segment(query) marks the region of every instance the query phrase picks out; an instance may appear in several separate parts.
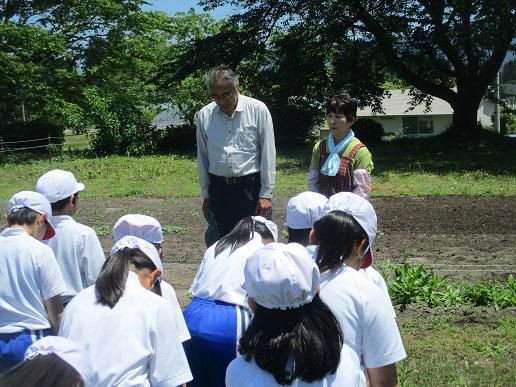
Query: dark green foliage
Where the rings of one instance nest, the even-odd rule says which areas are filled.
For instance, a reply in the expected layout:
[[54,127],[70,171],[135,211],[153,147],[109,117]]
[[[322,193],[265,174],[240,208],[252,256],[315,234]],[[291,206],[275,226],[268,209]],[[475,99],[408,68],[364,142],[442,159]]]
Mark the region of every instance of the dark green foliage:
[[[366,89],[362,85],[383,72],[385,62],[397,76],[417,90],[414,96],[416,102],[423,101],[429,96],[435,96],[448,102],[454,110],[453,124],[454,131],[468,133],[477,129],[476,111],[482,98],[493,81],[508,50],[514,48],[513,41],[516,25],[516,15],[512,0],[407,1],[403,0],[384,1],[368,0],[324,0],[320,1],[286,0],[271,1],[263,0],[202,0],[201,3],[209,8],[230,4],[243,10],[241,15],[233,17],[241,30],[253,32],[255,50],[261,50],[276,27],[287,34],[293,31],[301,31],[311,44],[319,44],[319,49],[309,53],[315,56],[322,53],[327,55],[325,63],[332,64],[326,70],[331,73],[332,67],[345,73],[344,77],[337,76],[332,79],[336,86],[342,88],[341,79],[350,77],[360,89],[358,93],[348,89],[351,94],[360,99]],[[312,56],[306,57],[301,50],[301,55],[295,55],[296,60],[308,66]],[[373,49],[368,52],[361,48],[369,44]],[[235,45],[234,52],[238,52],[241,45]],[[269,62],[262,62],[262,66],[267,66]],[[291,73],[281,72],[288,77]],[[245,49],[249,53],[249,43]],[[352,49],[355,44],[359,49]]]
[[503,134],[512,134],[516,133],[516,109],[512,108],[506,106],[502,108],[500,116],[500,120],[501,132]]
[[[64,128],[56,124],[43,120],[35,120],[24,123],[22,122],[12,122],[0,126],[0,149],[7,146],[7,149],[11,149],[32,148],[26,151],[38,153],[41,152],[48,152],[48,147],[51,143],[53,150],[56,146],[59,150],[64,140]],[[10,142],[18,142],[16,143],[8,143]]]
[[375,120],[371,119],[359,119],[353,126],[352,128],[355,134],[366,146],[375,145],[381,143],[382,137],[384,130],[383,126]]
[[195,149],[196,141],[195,137],[196,131],[196,127],[188,124],[181,125],[174,125],[166,127],[166,133],[159,147],[160,149],[165,150],[171,150],[171,149],[183,151],[186,150],[191,150]]

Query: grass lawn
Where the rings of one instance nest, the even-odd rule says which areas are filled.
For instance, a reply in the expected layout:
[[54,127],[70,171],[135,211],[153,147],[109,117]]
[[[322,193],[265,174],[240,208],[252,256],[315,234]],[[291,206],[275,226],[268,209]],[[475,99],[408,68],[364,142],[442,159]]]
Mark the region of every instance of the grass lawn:
[[[515,345],[516,341],[516,320],[510,311],[495,312],[480,308],[462,309],[465,314],[459,317],[456,310],[433,310],[427,316],[412,314],[409,318],[399,322],[400,330],[404,342],[408,357],[397,366],[400,387],[438,386],[516,386],[516,370],[514,366],[516,359]],[[404,319],[401,314],[398,319]]]
[[[448,146],[430,141],[410,140],[398,140],[371,147],[375,166],[373,174],[373,196],[429,195],[516,195],[516,141],[491,144],[481,144],[474,148]],[[51,161],[44,155],[37,157],[13,153],[0,166],[1,179],[0,199],[7,200],[15,191],[33,189],[38,176],[51,169],[58,168],[72,171],[87,186],[83,197],[98,198],[113,196],[183,197],[199,195],[195,156],[193,152],[185,154],[155,155],[139,157],[114,156],[95,158],[81,157],[81,153],[73,150],[72,145],[81,147],[85,139],[73,137],[64,148],[72,150],[53,157]],[[306,189],[306,174],[310,163],[311,146],[278,150],[276,195],[287,197]]]
[[[490,308],[486,316],[481,313],[484,309],[471,307],[471,311],[437,310],[399,314],[398,323],[409,357],[398,365],[400,386],[516,386],[515,356],[516,322],[513,309],[498,311]],[[473,148],[430,140],[397,140],[370,147],[375,164],[373,176],[373,196],[431,195],[516,195],[516,141],[503,141],[483,142]],[[14,192],[34,189],[37,177],[50,169],[59,168],[72,171],[87,186],[82,197],[95,198],[138,196],[167,198],[199,196],[195,153],[130,157],[114,156],[94,158],[83,157],[83,138],[67,138],[69,145],[60,156],[54,156],[50,162],[45,154],[38,157],[33,155],[13,154],[0,161],[0,200],[7,200]],[[278,150],[276,196],[289,197],[306,189],[306,174],[310,163],[311,146]],[[109,227],[105,225],[105,232],[109,234]],[[460,321],[461,312],[466,317]]]

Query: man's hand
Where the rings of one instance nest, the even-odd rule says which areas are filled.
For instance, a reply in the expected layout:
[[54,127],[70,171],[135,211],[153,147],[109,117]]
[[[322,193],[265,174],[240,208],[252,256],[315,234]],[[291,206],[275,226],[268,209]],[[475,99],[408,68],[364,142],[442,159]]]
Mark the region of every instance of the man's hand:
[[202,209],[203,215],[206,221],[209,222],[210,201],[209,199],[210,198],[204,198],[202,205]]
[[264,217],[267,219],[271,219],[272,215],[272,203],[271,199],[267,198],[259,198],[258,201],[256,210],[256,214]]

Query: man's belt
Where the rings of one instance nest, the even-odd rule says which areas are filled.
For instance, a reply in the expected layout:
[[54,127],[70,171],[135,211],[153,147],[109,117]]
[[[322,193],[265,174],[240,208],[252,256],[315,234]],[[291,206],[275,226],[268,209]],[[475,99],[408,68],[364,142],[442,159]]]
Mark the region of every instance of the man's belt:
[[259,178],[260,174],[257,172],[258,173],[254,173],[242,176],[234,177],[226,177],[214,175],[210,173],[209,176],[210,180],[212,180],[222,182],[228,185],[235,185],[245,183],[252,182]]

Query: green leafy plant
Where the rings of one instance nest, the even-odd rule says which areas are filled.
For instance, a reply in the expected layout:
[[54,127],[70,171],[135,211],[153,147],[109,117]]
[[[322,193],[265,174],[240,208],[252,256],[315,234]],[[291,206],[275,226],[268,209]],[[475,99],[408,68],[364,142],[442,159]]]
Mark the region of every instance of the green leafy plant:
[[391,298],[394,303],[404,306],[411,303],[422,302],[432,307],[437,306],[453,306],[467,304],[475,306],[491,306],[498,309],[516,306],[516,281],[513,276],[509,275],[506,282],[494,281],[484,281],[471,284],[461,285],[448,283],[446,277],[442,277],[421,265],[414,266],[408,263],[398,266],[388,262],[384,268],[384,276],[387,280],[388,287]]
[[504,308],[516,305],[516,282],[511,273],[508,277],[506,282],[504,283],[497,281],[485,281],[478,283],[464,286],[463,293],[466,301],[476,306],[488,306],[492,305],[496,309]]
[[414,302],[424,302],[431,306],[435,306],[443,303],[444,298],[445,278],[439,276],[431,270],[425,269],[422,265],[414,266],[406,263],[401,266],[393,267],[394,277],[388,284],[391,297],[395,303],[402,304],[408,304]]

